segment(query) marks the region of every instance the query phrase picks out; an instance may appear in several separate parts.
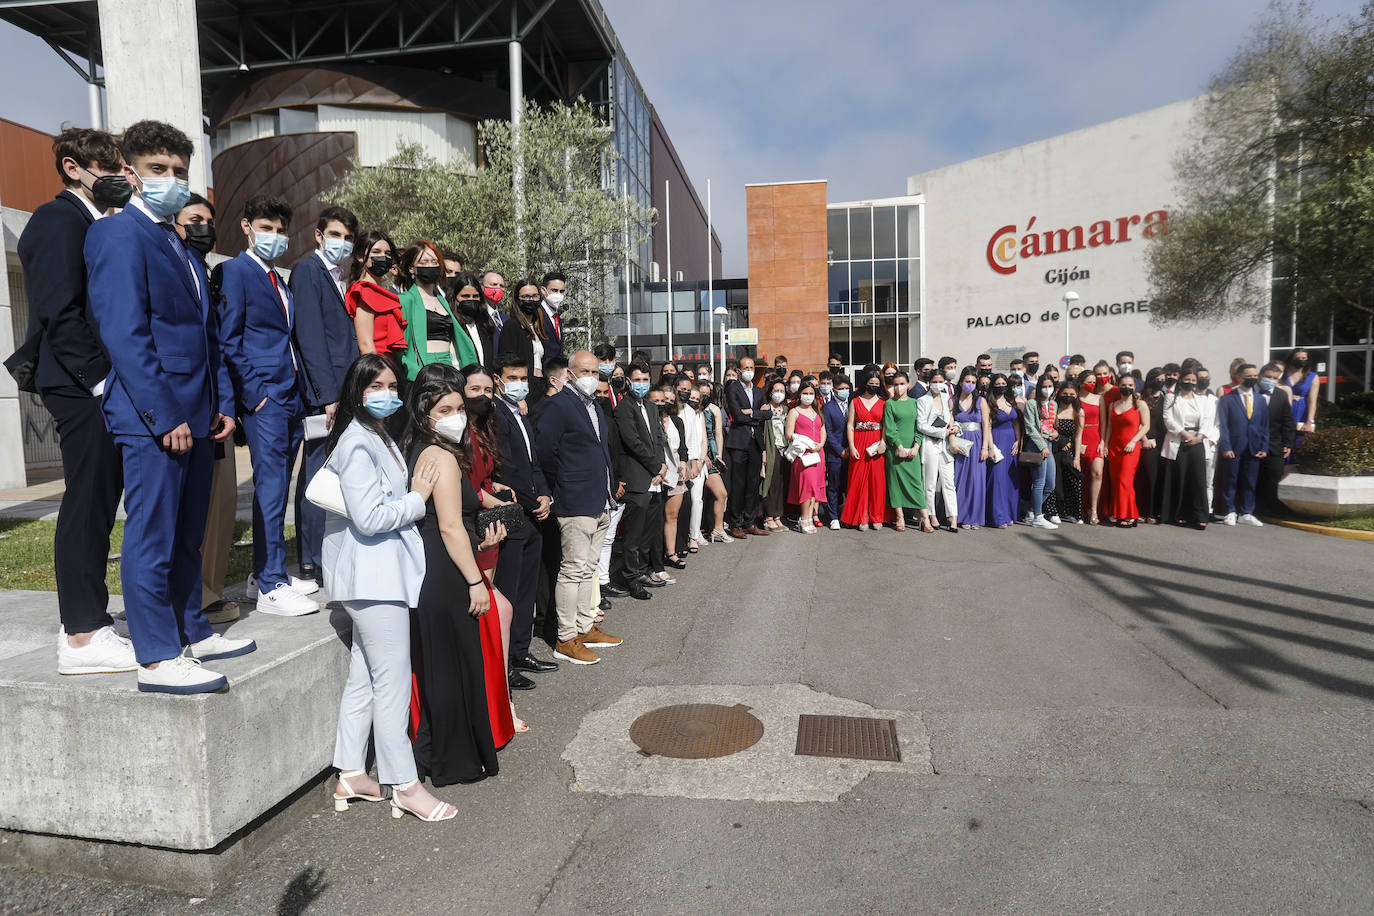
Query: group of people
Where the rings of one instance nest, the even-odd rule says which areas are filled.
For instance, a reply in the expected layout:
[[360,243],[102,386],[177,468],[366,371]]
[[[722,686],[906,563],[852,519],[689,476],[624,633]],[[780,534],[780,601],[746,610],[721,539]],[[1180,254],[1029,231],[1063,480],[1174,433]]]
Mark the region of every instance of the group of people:
[[[235,512],[235,432],[248,447],[254,481],[252,593],[257,612],[292,617],[317,612],[321,584],[352,619],[352,661],[338,716],[335,805],[390,799],[394,815],[444,821],[457,813],[424,788],[485,778],[499,771],[496,751],[526,729],[510,698],[562,663],[586,666],[623,641],[601,627],[614,599],[648,600],[672,585],[703,548],[796,527],[799,531],[1005,527],[1019,520],[1044,529],[1069,521],[1207,523],[1216,465],[1221,520],[1256,525],[1298,434],[1312,429],[1319,384],[1300,350],[1284,364],[1232,364],[1232,385],[1213,395],[1208,371],[1192,359],[1139,374],[1128,351],[1090,368],[1076,356],[1063,374],[1030,352],[999,373],[986,353],[962,368],[955,358],[866,366],[851,379],[837,354],[817,373],[739,358],[717,383],[709,366],[651,365],[646,351],[621,356],[609,343],[565,354],[561,320],[567,281],[556,269],[507,283],[500,271],[465,272],[460,255],[419,238],[403,250],[338,206],[315,215],[311,253],[284,270],[295,213],[280,198],[252,196],[234,226],[246,250],[209,268],[217,233],[213,204],[188,189],[193,142],[174,126],[142,120],[118,138],[97,130],[68,129],[53,144],[63,192],[35,211],[18,244],[32,311],[30,336],[5,365],[51,410],[60,435],[67,489],[54,538],[59,605],[58,669],[63,675],[136,672],[139,690],[184,695],[227,688],[227,678],[202,664],[255,652],[254,639],[213,630],[241,613],[222,593]],[[127,509],[121,572],[129,639],[113,630],[103,576],[119,497]],[[289,571],[284,519],[293,499],[299,567]],[[547,636],[554,661],[531,652],[537,634]],[[365,771],[369,739],[376,746],[377,779]]]

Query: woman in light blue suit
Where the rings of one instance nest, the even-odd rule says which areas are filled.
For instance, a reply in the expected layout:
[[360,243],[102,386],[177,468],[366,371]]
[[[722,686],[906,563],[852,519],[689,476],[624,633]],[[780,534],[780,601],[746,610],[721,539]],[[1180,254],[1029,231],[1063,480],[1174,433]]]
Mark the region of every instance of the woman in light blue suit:
[[[338,474],[347,516],[328,515],[322,553],[322,568],[328,593],[342,603],[352,622],[351,667],[341,700],[334,761],[341,772],[334,795],[336,811],[347,811],[349,800],[383,801],[382,783],[395,787],[391,799],[393,818],[409,812],[426,821],[450,820],[457,809],[434,798],[419,781],[407,730],[411,689],[410,608],[417,604],[425,573],[424,545],[414,523],[423,516],[439,472],[435,461],[420,463],[407,491],[406,466],[384,423],[401,404],[391,361],[371,353],[352,363],[343,383],[328,446],[330,456],[325,465]],[[378,767],[377,782],[365,772],[368,735],[374,738]]]

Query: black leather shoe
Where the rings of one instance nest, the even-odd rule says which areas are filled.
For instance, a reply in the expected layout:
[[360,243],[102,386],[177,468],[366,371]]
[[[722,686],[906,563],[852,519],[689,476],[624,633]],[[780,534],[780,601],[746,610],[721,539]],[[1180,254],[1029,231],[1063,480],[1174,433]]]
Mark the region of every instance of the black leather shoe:
[[612,597],[610,598],[626,597],[629,593],[626,589],[613,584],[608,584],[600,585],[600,590],[603,596]]
[[603,597],[599,603],[598,609],[602,611],[611,610],[612,604],[609,598]]
[[644,586],[640,582],[635,582],[630,585],[628,596],[638,600],[649,600],[653,597]]
[[536,685],[534,681],[517,671],[512,671],[509,676],[508,683],[511,690],[530,690],[535,689]]
[[557,670],[559,666],[556,662],[539,660],[532,655],[527,654],[524,658],[516,660],[512,662],[512,668],[524,671],[540,673]]
[[666,583],[653,577],[648,575],[643,575],[636,581],[643,586],[651,588],[659,588],[666,587]]

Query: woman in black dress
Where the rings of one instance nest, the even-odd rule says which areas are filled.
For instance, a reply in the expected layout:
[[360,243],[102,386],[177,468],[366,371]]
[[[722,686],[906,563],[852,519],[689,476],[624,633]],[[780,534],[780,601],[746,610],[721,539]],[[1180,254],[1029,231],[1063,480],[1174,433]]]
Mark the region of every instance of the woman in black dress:
[[[479,620],[490,608],[490,594],[476,562],[476,552],[489,544],[477,542],[476,518],[480,506],[462,465],[471,463],[463,435],[467,417],[463,406],[461,373],[447,364],[432,364],[421,369],[412,383],[407,398],[408,423],[402,445],[412,468],[424,457],[438,460],[441,474],[418,527],[425,547],[426,573],[412,621],[412,658],[419,698],[418,713],[412,709],[412,741],[419,776],[437,786],[476,781],[499,772],[488,705]],[[500,525],[487,535],[492,544],[500,542]]]

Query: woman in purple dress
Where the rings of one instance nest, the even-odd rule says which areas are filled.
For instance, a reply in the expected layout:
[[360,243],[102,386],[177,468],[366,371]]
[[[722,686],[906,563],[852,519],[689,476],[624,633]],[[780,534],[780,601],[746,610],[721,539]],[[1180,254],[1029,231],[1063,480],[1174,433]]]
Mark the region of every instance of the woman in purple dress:
[[954,459],[954,476],[957,501],[965,521],[959,527],[966,529],[980,529],[987,515],[986,506],[988,454],[991,441],[989,412],[986,399],[976,393],[978,379],[976,369],[970,365],[961,372],[955,391],[955,420],[959,428],[958,437],[968,442],[965,452],[956,451]]
[[987,509],[989,524],[1004,529],[1016,520],[1018,506],[1020,477],[1018,459],[1022,434],[1021,414],[1010,393],[1006,376],[998,372],[992,379],[988,405],[991,425],[992,443],[1002,454],[1002,460],[993,463],[993,457],[989,457]]

